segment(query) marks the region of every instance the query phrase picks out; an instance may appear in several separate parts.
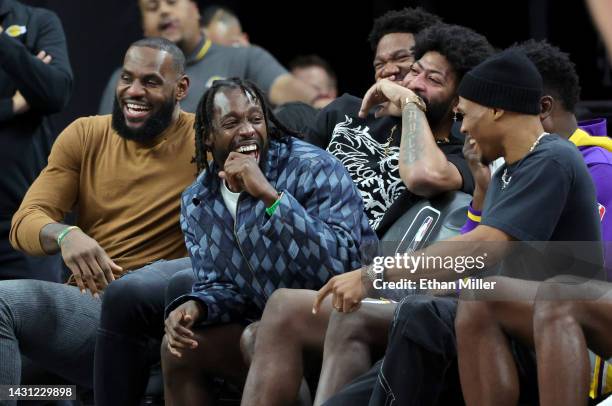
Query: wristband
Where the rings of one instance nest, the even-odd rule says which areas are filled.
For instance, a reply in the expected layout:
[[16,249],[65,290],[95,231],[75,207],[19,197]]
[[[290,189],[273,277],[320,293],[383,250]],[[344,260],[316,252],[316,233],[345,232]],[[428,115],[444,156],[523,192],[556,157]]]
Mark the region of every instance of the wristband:
[[281,193],[277,200],[269,207],[265,209],[266,213],[271,217],[274,213],[277,207],[280,203],[280,201],[283,195],[283,193]]
[[467,214],[467,218],[465,223],[459,232],[463,235],[473,230],[480,224],[481,220],[481,216],[482,212],[472,208],[471,202],[468,207]]
[[366,275],[370,282],[374,283],[377,279],[378,280],[384,281],[384,275],[385,269],[381,272],[376,272],[374,269],[374,264],[369,264],[371,265],[367,265],[365,269]]
[[468,207],[468,212],[467,214],[468,218],[476,222],[480,223],[481,221],[481,219],[482,211],[476,210],[472,208],[472,203],[470,203],[470,204]]
[[61,244],[64,239],[68,233],[69,234],[72,230],[79,229],[81,229],[77,226],[71,226],[67,227],[63,230],[60,233],[57,238],[57,243],[60,248],[61,248]]

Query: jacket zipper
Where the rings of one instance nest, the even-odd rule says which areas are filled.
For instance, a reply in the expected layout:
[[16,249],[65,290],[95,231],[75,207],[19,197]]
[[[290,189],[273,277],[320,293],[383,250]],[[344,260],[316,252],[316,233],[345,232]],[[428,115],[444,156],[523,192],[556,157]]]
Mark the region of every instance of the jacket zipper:
[[[261,292],[262,296],[266,297],[265,291],[258,280],[254,271],[251,266],[249,261],[245,255],[242,248],[238,237],[236,228],[237,224],[237,220],[236,222],[235,220],[233,229],[235,240],[236,238],[236,243],[243,258],[247,264],[248,267],[254,279],[261,290]],[[240,198],[237,203],[236,210],[236,218],[238,219],[239,208],[240,202]]]

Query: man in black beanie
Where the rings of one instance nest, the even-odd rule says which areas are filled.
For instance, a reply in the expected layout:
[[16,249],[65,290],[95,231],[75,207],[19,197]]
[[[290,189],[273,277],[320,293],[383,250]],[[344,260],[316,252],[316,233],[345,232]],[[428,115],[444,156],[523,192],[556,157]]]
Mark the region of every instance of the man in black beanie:
[[[506,51],[490,58],[466,74],[459,87],[459,101],[457,110],[463,117],[461,131],[481,148],[484,165],[502,156],[506,162],[493,177],[486,195],[481,222],[476,228],[460,236],[433,245],[412,255],[412,259],[425,258],[451,258],[484,256],[485,270],[499,263],[501,275],[513,270],[511,266],[517,263],[508,253],[513,241],[601,241],[594,187],[581,155],[572,144],[556,135],[545,133],[539,119],[542,79],[535,66],[521,53]],[[457,345],[454,326],[458,303],[458,289],[465,285],[451,282],[475,274],[476,268],[462,269],[442,266],[434,261],[422,261],[422,266],[413,272],[397,264],[385,268],[374,283],[366,269],[334,277],[320,291],[318,301],[328,294],[333,294],[332,302],[341,304],[341,311],[354,311],[364,297],[375,297],[381,274],[386,282],[416,283],[416,287],[431,289],[430,294],[440,294],[429,286],[451,288],[442,296],[409,295],[399,305],[395,315],[384,360],[378,367],[378,378],[369,402],[369,406],[390,404],[413,405],[458,404],[462,398],[457,369]],[[514,354],[491,354],[491,363],[499,356],[520,356],[519,371],[532,371],[533,355],[516,341],[513,345]],[[504,293],[493,284],[486,294],[495,298]],[[342,392],[324,404],[329,405],[341,404]],[[537,274],[533,278],[545,278],[550,275]]]

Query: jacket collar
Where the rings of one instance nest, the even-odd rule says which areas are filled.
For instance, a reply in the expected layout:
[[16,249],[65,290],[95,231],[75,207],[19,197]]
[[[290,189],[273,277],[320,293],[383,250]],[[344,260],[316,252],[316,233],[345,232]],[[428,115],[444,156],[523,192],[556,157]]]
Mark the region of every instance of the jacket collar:
[[[11,10],[13,6],[13,0],[0,0],[0,16],[2,16],[8,14]],[[2,27],[5,28],[7,27]]]

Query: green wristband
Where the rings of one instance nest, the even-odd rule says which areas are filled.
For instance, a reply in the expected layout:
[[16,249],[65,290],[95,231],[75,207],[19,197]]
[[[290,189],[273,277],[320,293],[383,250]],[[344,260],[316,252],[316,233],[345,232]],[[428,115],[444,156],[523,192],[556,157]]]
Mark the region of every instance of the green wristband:
[[271,217],[274,213],[279,204],[283,194],[281,192],[281,194],[275,202],[269,207],[265,209],[266,213]]
[[60,233],[57,238],[57,243],[60,248],[61,246],[61,244],[64,239],[68,233],[69,233],[73,230],[78,229],[80,228],[77,226],[71,226],[67,227],[63,230]]

